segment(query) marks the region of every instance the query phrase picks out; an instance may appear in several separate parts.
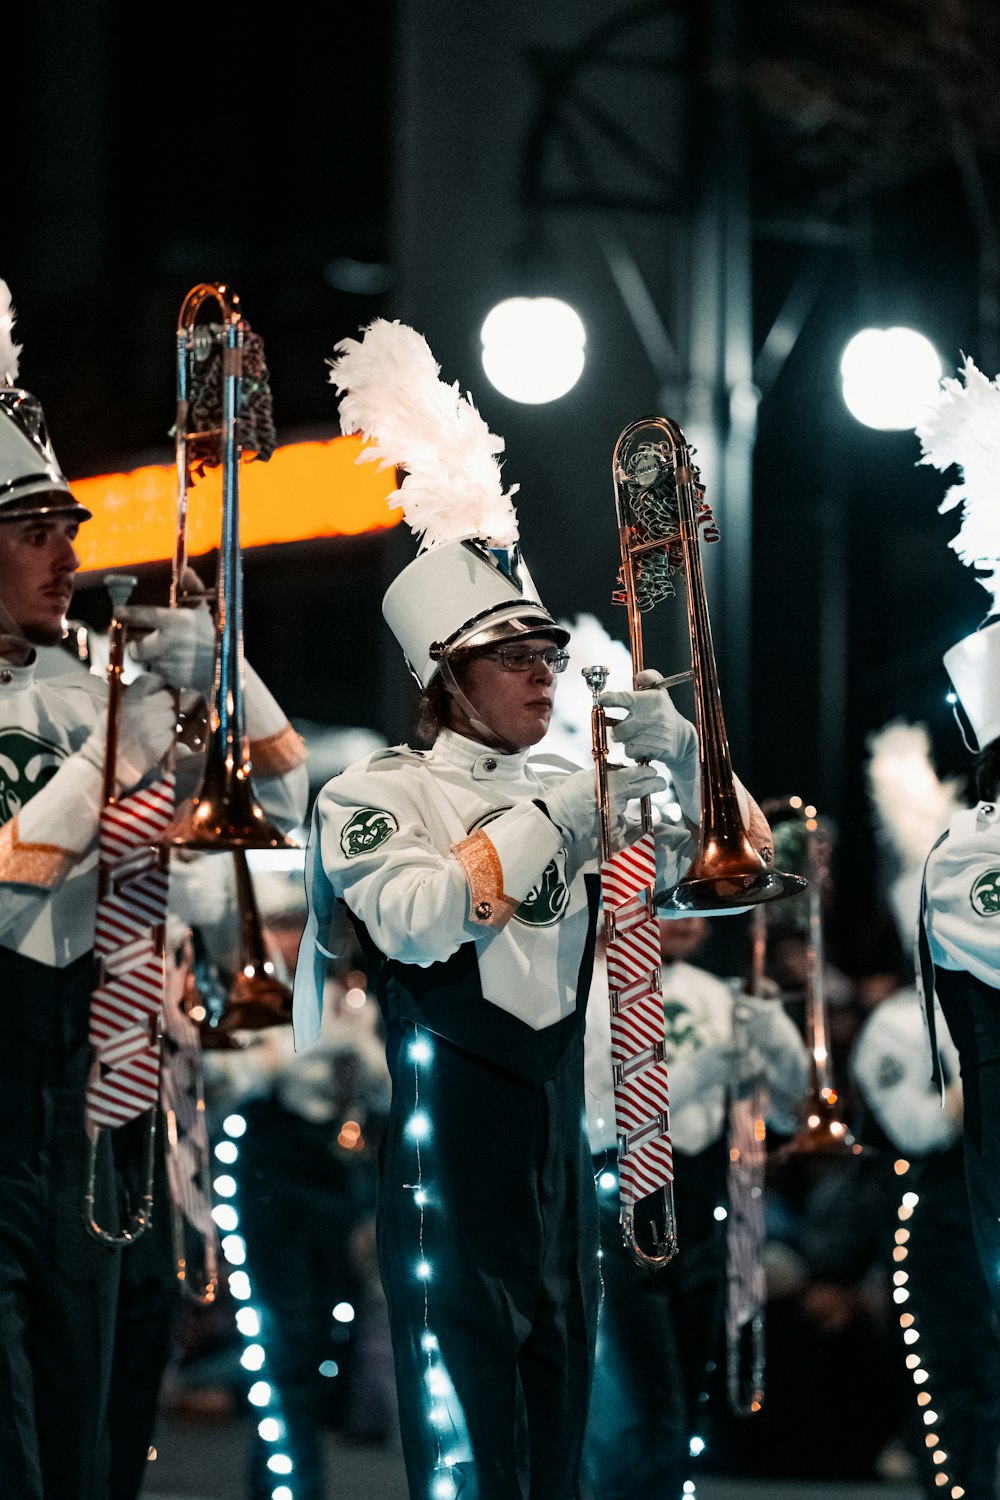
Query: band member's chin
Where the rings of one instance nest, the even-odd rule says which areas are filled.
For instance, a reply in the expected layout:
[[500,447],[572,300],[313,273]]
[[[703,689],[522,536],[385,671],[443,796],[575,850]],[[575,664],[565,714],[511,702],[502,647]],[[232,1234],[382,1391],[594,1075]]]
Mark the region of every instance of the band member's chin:
[[51,646],[60,644],[65,638],[66,634],[65,620],[60,619],[58,623],[54,622],[50,624],[36,622],[23,626],[23,635],[31,644],[39,646]]

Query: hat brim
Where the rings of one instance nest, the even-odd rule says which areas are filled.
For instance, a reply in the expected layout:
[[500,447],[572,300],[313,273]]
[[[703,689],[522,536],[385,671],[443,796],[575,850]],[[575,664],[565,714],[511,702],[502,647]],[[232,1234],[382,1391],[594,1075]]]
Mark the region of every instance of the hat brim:
[[536,612],[516,607],[507,618],[493,618],[472,629],[461,638],[449,644],[448,655],[460,648],[472,648],[514,639],[523,636],[547,635],[560,647],[566,646],[570,638],[569,632],[556,624],[546,612]]
[[0,504],[0,522],[31,519],[41,516],[62,515],[85,521],[92,519],[93,513],[67,492],[49,491],[25,496],[12,501],[6,506]]

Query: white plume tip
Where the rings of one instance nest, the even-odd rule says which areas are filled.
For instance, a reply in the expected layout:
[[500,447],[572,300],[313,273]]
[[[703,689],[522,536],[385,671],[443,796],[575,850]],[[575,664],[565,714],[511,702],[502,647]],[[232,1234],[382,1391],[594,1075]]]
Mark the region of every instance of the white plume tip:
[[423,336],[404,324],[377,319],[363,331],[362,340],[346,339],[337,344],[328,379],[342,394],[340,414],[343,433],[360,433],[367,443],[359,461],[376,461],[381,468],[394,467],[407,471],[398,493],[389,504],[403,509],[404,518],[419,540],[421,550],[450,541],[478,538],[498,547],[511,547],[518,539],[518,524],[511,500],[518,486],[504,492],[497,456],[503,452],[504,440],[492,434],[469,398],[439,379],[440,370]]
[[17,383],[19,368],[19,358],[23,347],[13,342],[13,329],[16,317],[9,287],[6,282],[0,279],[0,385],[13,386]]
[[922,450],[921,462],[943,471],[956,464],[960,471],[960,482],[949,487],[939,508],[942,513],[961,505],[961,527],[949,544],[964,564],[976,570],[978,580],[992,597],[992,613],[1000,612],[1000,376],[991,381],[967,356],[960,371],[962,379],[945,378],[938,395],[915,428]]

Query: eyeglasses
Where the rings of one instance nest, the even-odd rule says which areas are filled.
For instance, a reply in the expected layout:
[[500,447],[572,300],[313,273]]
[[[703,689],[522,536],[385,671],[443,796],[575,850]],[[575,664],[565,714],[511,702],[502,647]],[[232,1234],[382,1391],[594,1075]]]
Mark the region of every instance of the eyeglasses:
[[483,654],[490,658],[498,660],[504,669],[515,672],[528,671],[536,661],[540,661],[556,675],[565,671],[570,659],[569,653],[554,646],[538,649],[514,643],[500,645],[496,650]]

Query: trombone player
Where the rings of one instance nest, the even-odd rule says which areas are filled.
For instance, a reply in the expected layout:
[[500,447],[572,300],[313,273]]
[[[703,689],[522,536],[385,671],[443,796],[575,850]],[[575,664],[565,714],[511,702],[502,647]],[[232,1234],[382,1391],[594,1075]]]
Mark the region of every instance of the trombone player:
[[[84,1101],[89,1069],[88,1022],[97,886],[97,837],[106,728],[105,689],[90,675],[34,680],[35,647],[60,641],[80,561],[73,542],[91,514],[73,495],[52,450],[39,401],[18,385],[7,287],[0,281],[0,995],[0,1493],[28,1500],[108,1500],[108,1398],[120,1253],[90,1239],[79,1221],[85,1162]],[[142,616],[154,630],[142,647],[150,675],[124,695],[116,772],[119,791],[130,791],[155,769],[175,737],[172,687],[201,689],[205,638],[213,631],[207,611],[161,611]],[[247,695],[248,730],[266,753],[256,759],[272,813],[292,826],[303,816],[306,790],[304,751],[273,698],[256,678]],[[111,1190],[109,1165],[98,1190]]]

